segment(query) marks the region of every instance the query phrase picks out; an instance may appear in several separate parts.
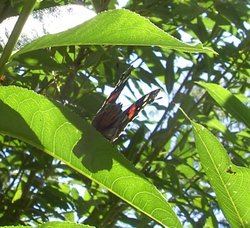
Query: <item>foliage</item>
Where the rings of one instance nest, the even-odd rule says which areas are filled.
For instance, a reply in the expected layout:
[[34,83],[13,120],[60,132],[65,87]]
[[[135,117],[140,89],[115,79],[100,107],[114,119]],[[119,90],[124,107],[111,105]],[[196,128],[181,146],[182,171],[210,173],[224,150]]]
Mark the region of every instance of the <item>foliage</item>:
[[[0,59],[1,84],[0,91],[0,143],[0,225],[34,225],[56,220],[82,223],[99,227],[127,226],[138,227],[152,227],[157,224],[172,227],[188,226],[199,227],[225,226],[248,227],[250,222],[249,178],[249,125],[250,121],[249,98],[249,22],[250,10],[247,1],[144,1],[127,1],[126,10],[115,10],[116,1],[94,1],[83,1],[87,8],[95,8],[96,12],[111,9],[82,24],[62,33],[42,37],[21,48],[17,53],[13,52],[17,37],[32,7],[31,2],[5,1],[1,20],[20,13],[23,6],[18,28],[14,28],[14,37],[9,39]],[[113,87],[123,72],[132,64],[139,65],[132,73],[128,88],[127,100],[134,100],[138,93],[143,94],[146,86],[159,87],[168,94],[169,102],[164,99],[157,101],[154,105],[160,118],[156,122],[150,112],[144,111],[140,114],[140,122],[137,118],[113,146],[91,127],[91,120],[105,98],[103,94],[107,85]],[[34,10],[63,5],[63,1],[34,2]],[[190,45],[198,40],[204,44]],[[176,108],[177,103],[181,108]]]

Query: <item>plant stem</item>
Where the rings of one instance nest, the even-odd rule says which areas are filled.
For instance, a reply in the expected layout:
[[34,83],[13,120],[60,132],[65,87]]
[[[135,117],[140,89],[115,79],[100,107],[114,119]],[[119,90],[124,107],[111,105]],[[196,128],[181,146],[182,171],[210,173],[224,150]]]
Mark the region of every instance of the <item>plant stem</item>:
[[15,45],[26,22],[36,3],[36,0],[25,0],[23,9],[15,25],[7,43],[3,51],[2,55],[0,59],[0,74],[3,74],[4,72],[4,67],[5,65],[8,61],[10,57]]

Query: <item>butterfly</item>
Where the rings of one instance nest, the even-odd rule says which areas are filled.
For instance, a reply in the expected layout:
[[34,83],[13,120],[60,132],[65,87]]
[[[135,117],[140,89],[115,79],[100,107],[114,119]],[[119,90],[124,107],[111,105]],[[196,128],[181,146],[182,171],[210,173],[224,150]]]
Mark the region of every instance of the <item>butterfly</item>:
[[154,101],[160,90],[161,89],[157,89],[143,96],[124,111],[122,111],[122,103],[116,103],[116,101],[125,86],[130,74],[132,70],[132,67],[130,67],[121,75],[120,79],[116,85],[115,88],[103,104],[96,114],[92,122],[92,125],[107,139],[112,142],[113,142],[119,137],[121,133],[125,128],[137,115],[146,105]]

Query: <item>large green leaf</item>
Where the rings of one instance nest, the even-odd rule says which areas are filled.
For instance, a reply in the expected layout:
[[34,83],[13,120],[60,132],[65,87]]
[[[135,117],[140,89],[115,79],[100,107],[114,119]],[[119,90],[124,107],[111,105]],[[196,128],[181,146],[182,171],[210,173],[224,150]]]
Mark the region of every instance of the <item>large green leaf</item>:
[[35,50],[49,47],[75,45],[125,45],[146,46],[150,46],[154,45],[176,50],[187,52],[192,52],[215,53],[212,49],[206,48],[199,44],[193,46],[184,43],[178,40],[157,27],[145,18],[128,10],[121,9],[123,10],[113,10],[104,12],[99,14],[95,17],[69,30],[56,34],[51,34],[40,38],[27,45],[14,55],[16,55]]
[[242,122],[247,126],[250,128],[250,109],[245,105],[234,95],[229,91],[225,89],[219,85],[212,83],[199,82],[196,84],[198,84],[205,88],[210,95],[216,102],[236,119],[241,122]]
[[51,101],[44,97],[26,89],[11,86],[9,87],[0,87],[0,108],[1,112],[0,125],[0,132],[16,137],[36,147],[45,151],[52,156],[62,161],[87,177],[104,186],[109,190],[133,206],[161,224],[170,227],[181,227],[180,222],[166,200],[154,186],[141,174],[135,169],[133,165],[118,152],[86,121],[80,118],[66,108],[58,104]]
[[39,228],[49,228],[53,227],[68,228],[95,228],[94,226],[84,225],[85,224],[80,224],[69,222],[46,222],[48,223],[44,223],[37,226]]
[[249,192],[250,186],[250,170],[247,168],[237,166],[232,163],[226,151],[216,137],[210,133],[207,129],[200,125],[196,123],[192,122],[195,138],[197,150],[200,157],[201,163],[210,182],[216,194],[219,205],[232,227],[250,227],[250,196]]

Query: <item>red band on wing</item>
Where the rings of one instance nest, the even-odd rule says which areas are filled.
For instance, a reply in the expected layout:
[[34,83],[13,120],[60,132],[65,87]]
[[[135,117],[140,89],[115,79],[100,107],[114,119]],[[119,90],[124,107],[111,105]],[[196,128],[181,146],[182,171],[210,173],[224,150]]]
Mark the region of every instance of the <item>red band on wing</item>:
[[158,94],[160,90],[161,89],[157,89],[145,95],[138,100],[133,104],[126,110],[124,112],[127,116],[130,122],[134,117],[148,104],[154,101],[155,98]]
[[132,120],[133,119],[136,114],[137,116],[136,111],[136,103],[132,105],[131,105],[128,111],[127,116],[129,120]]
[[96,115],[92,122],[93,126],[105,136],[108,140],[112,141],[116,140],[127,125],[131,121],[135,118],[138,113],[148,104],[154,101],[155,97],[156,97],[160,90],[158,89],[151,92],[145,95],[138,100],[127,109],[124,111],[122,111],[121,104],[117,104],[116,101],[125,85],[132,69],[130,66],[122,75],[115,88],[99,110]]

